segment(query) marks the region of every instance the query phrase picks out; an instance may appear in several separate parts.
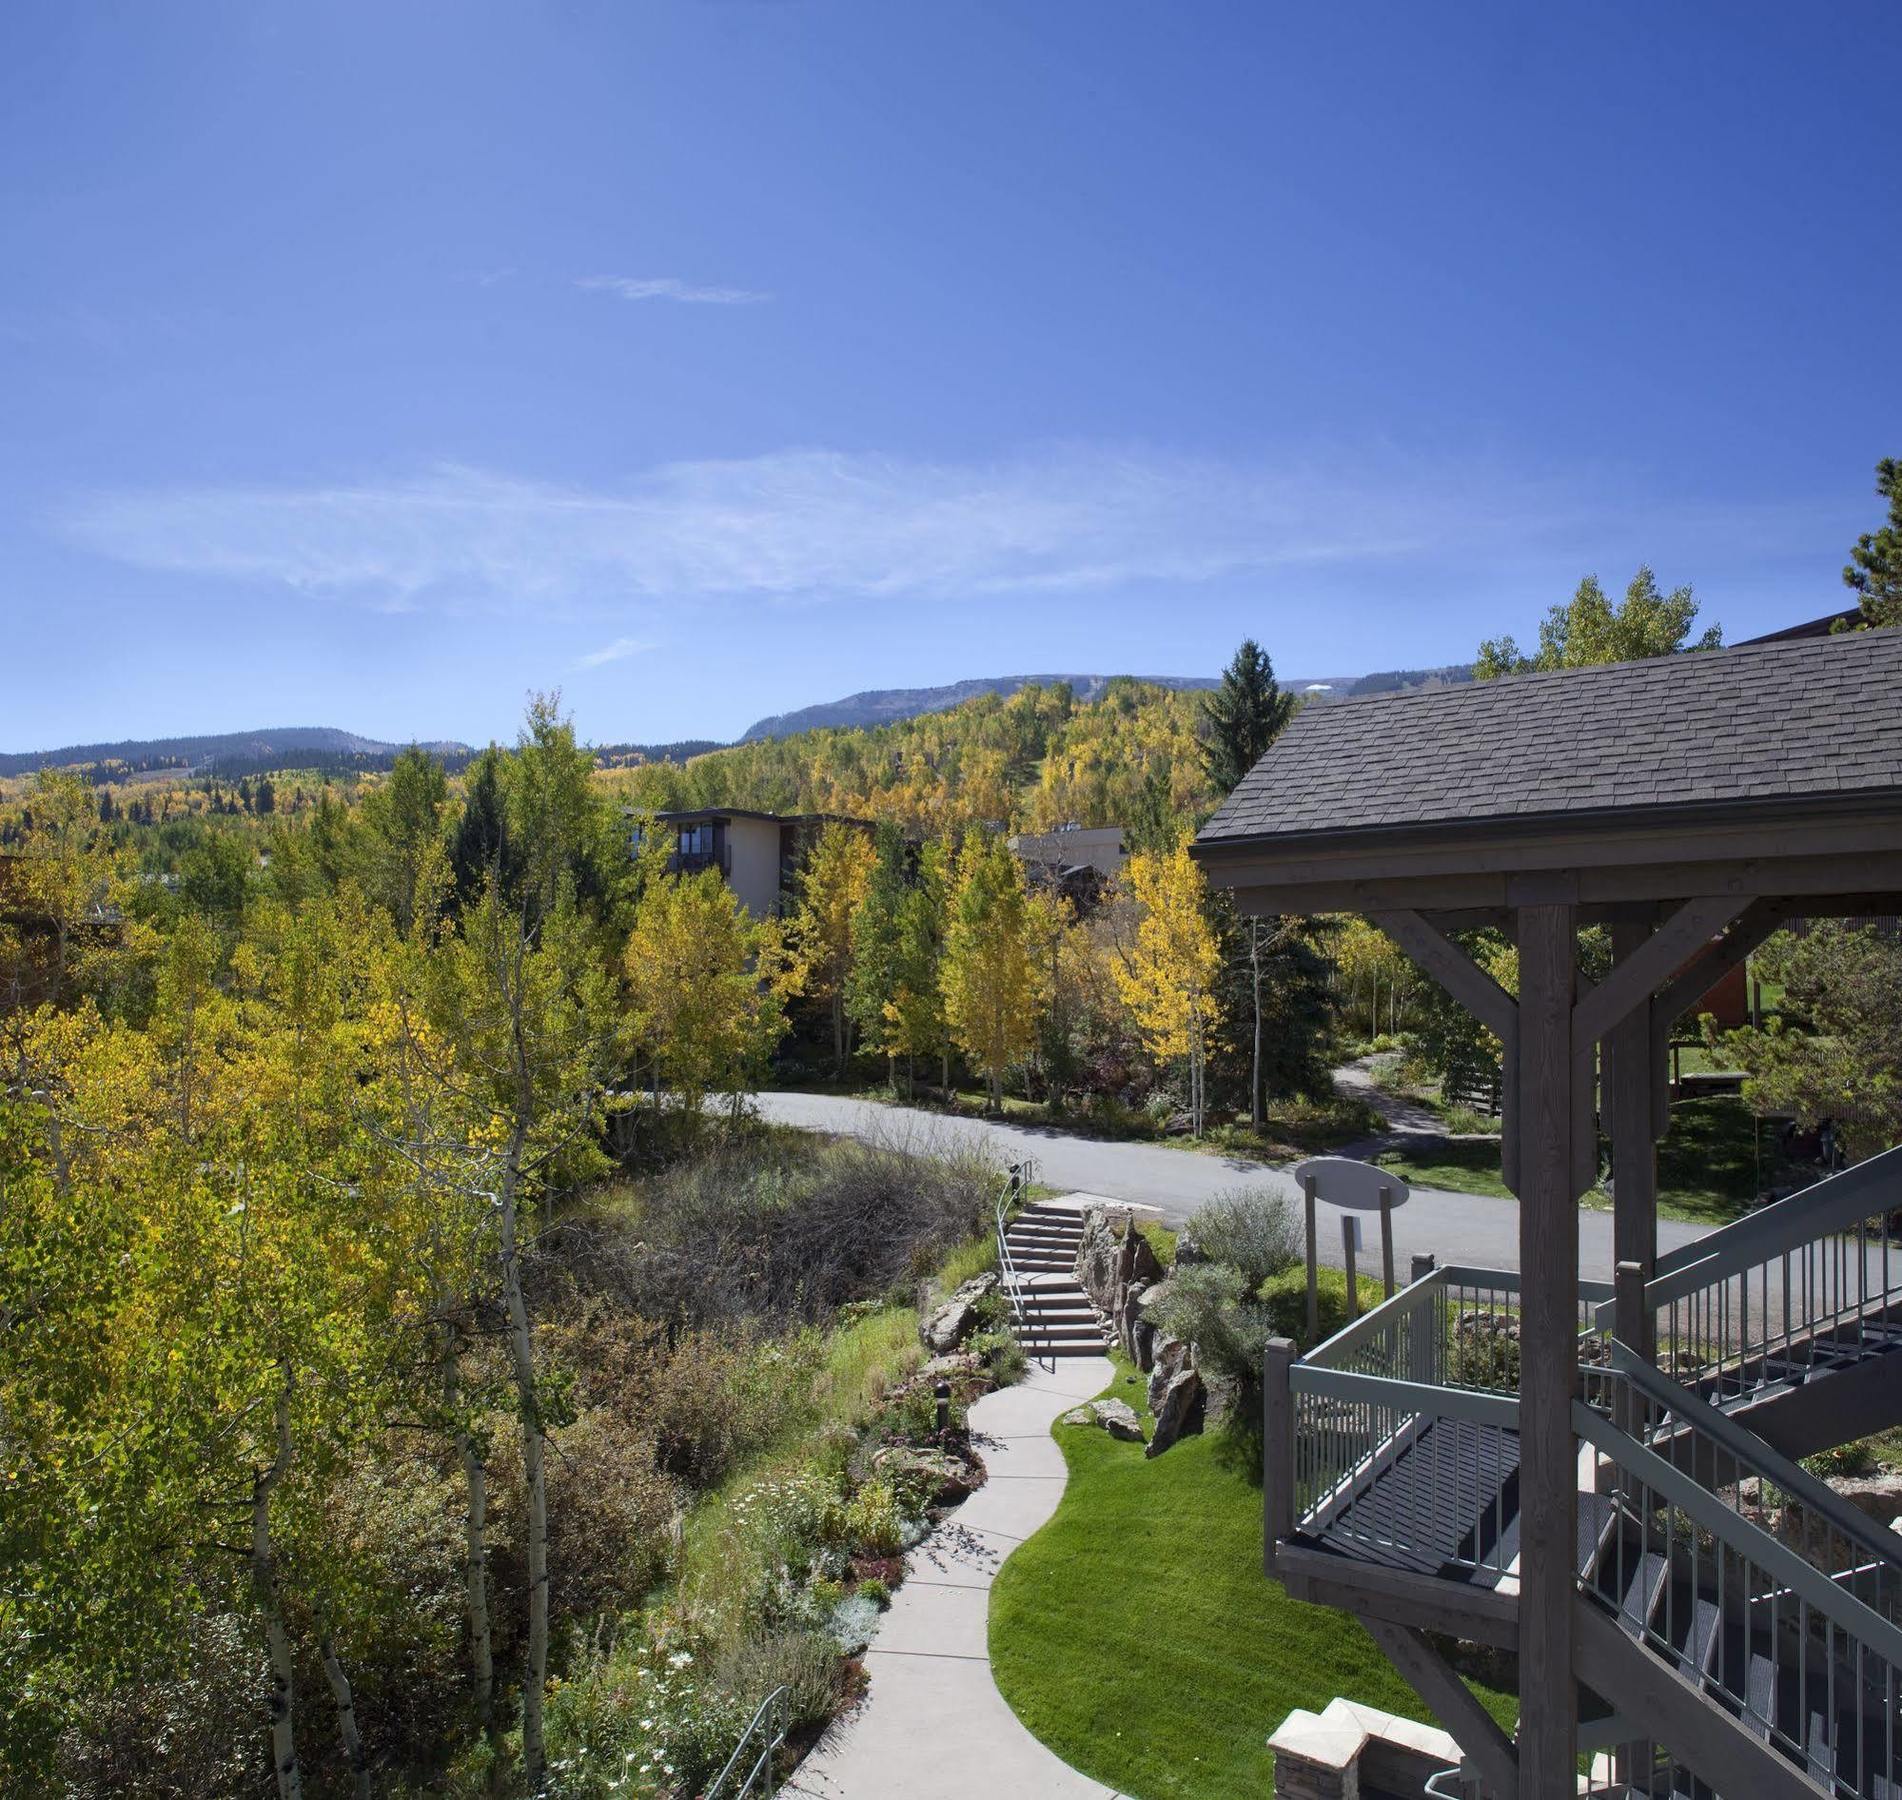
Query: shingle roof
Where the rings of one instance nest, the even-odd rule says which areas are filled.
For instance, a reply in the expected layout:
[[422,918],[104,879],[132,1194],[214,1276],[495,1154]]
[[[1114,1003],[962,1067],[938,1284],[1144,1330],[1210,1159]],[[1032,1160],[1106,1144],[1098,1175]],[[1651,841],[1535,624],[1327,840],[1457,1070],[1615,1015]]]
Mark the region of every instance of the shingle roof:
[[1520,821],[1622,810],[1893,791],[1902,805],[1902,629],[1758,645],[1306,706],[1200,833],[1198,844],[1440,823]]

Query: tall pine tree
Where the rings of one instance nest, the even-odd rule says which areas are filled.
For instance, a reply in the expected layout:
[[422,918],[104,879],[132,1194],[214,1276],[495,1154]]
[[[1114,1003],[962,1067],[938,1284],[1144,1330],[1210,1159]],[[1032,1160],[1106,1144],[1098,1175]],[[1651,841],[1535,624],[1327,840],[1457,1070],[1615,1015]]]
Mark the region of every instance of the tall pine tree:
[[[1201,750],[1205,772],[1223,797],[1233,790],[1253,767],[1287,723],[1295,707],[1294,696],[1281,692],[1269,657],[1252,638],[1242,642],[1222,677],[1221,686],[1203,702],[1202,715],[1207,734]],[[1314,1060],[1314,1031],[1303,1029],[1299,1047],[1290,1042],[1288,1057],[1277,1057],[1265,1038],[1273,1003],[1268,991],[1275,970],[1309,972],[1298,950],[1303,941],[1299,929],[1285,929],[1289,922],[1251,917],[1238,921],[1238,929],[1224,933],[1225,962],[1241,973],[1251,1016],[1249,1079],[1251,1125],[1259,1131],[1265,1121],[1265,1084],[1271,1066],[1284,1062],[1301,1071]],[[1311,1007],[1295,1006],[1284,1023],[1304,1022]]]
[[1244,641],[1223,673],[1220,687],[1203,701],[1202,714],[1205,735],[1200,752],[1209,781],[1225,796],[1237,786],[1287,723],[1294,707],[1294,696],[1281,692],[1268,654],[1252,638]]
[[1877,464],[1877,494],[1889,502],[1889,523],[1876,532],[1863,534],[1852,550],[1852,562],[1843,571],[1844,582],[1860,596],[1861,618],[1852,628],[1862,629],[1902,624],[1902,459],[1884,458]]

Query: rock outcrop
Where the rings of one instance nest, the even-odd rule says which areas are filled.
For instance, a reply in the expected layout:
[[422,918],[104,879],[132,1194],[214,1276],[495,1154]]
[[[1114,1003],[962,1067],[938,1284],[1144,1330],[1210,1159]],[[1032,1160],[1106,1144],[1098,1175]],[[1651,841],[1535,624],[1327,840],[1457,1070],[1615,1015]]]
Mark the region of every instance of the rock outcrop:
[[1147,1456],[1153,1457],[1164,1452],[1182,1436],[1201,1429],[1206,1403],[1206,1397],[1201,1377],[1194,1367],[1185,1363],[1166,1383],[1159,1406],[1154,1407],[1155,1429],[1146,1451]]
[[920,1323],[920,1336],[926,1350],[940,1356],[954,1351],[975,1328],[978,1322],[977,1308],[980,1302],[998,1288],[998,1276],[993,1272],[988,1272],[963,1283],[947,1301]]

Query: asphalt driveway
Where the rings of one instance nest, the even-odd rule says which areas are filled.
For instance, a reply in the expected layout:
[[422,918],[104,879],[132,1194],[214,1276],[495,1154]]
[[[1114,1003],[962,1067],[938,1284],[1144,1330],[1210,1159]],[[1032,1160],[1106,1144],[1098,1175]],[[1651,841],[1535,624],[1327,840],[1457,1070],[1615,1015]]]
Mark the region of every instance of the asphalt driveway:
[[[799,1092],[767,1092],[757,1096],[758,1111],[767,1119],[797,1127],[891,1143],[926,1153],[961,1146],[985,1147],[1005,1161],[1036,1160],[1038,1180],[1058,1190],[1084,1192],[1155,1207],[1165,1223],[1179,1226],[1202,1202],[1238,1185],[1271,1186],[1299,1202],[1299,1187],[1287,1172],[1249,1159],[1141,1143],[1105,1141],[1058,1130],[935,1113],[867,1100]],[[1433,1253],[1440,1262],[1509,1269],[1519,1267],[1518,1205],[1512,1200],[1415,1187],[1410,1200],[1395,1213],[1396,1260],[1402,1281],[1412,1253]],[[1608,1211],[1579,1212],[1581,1276],[1609,1282],[1612,1274],[1612,1218]],[[1338,1267],[1343,1260],[1339,1213],[1323,1202],[1319,1233],[1322,1259]],[[1659,1223],[1659,1249],[1666,1252],[1705,1234],[1706,1228],[1668,1220]],[[1377,1232],[1366,1237],[1378,1273]]]

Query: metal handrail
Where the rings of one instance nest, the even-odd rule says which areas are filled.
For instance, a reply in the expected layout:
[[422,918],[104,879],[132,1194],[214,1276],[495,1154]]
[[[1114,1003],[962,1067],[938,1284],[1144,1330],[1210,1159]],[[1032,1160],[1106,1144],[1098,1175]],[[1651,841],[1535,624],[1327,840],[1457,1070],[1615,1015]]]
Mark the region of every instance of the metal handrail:
[[[1839,1232],[1882,1211],[1902,1209],[1902,1146],[1894,1147],[1657,1258],[1654,1277],[1646,1286],[1646,1301],[1658,1305],[1822,1237]],[[1892,1190],[1886,1204],[1875,1195],[1887,1183]]]
[[1637,1441],[1583,1401],[1572,1402],[1574,1432],[1622,1470],[1639,1477],[1642,1483],[1710,1534],[1711,1538],[1775,1579],[1779,1586],[1896,1668],[1902,1670],[1902,1629],[1844,1590],[1774,1536],[1728,1506],[1695,1479]]
[[790,1691],[783,1685],[774,1688],[758,1707],[725,1765],[704,1792],[701,1800],[769,1800],[776,1791],[774,1761],[788,1734],[787,1703]]
[[[1902,1146],[1859,1164],[1659,1260],[1657,1274],[1644,1284],[1644,1309],[1655,1322],[1662,1362],[1693,1375],[1701,1388],[1731,1402],[1746,1401],[1769,1386],[1805,1380],[1820,1352],[1853,1358],[1891,1347],[1902,1316]],[[1616,1305],[1597,1308],[1601,1330],[1611,1333]]]
[[1618,1522],[1602,1541],[1612,1581],[1596,1561],[1578,1576],[1580,1596],[1613,1618],[1623,1633],[1668,1664],[1800,1766],[1828,1768],[1826,1791],[1847,1800],[1870,1800],[1893,1792],[1898,1711],[1902,1704],[1902,1629],[1707,1486],[1583,1401],[1572,1403],[1572,1429],[1610,1467]]
[[1613,1339],[1607,1347],[1611,1371],[1637,1388],[1651,1403],[1687,1429],[1718,1444],[1742,1476],[1774,1487],[1798,1502],[1876,1562],[1902,1573],[1902,1537],[1881,1527],[1867,1514],[1735,1420],[1668,1377],[1623,1344]]
[[[1031,1164],[1012,1165],[996,1198],[994,1209],[994,1229],[1000,1276],[1012,1314],[1020,1347],[1028,1349],[1029,1323],[1022,1297],[1021,1280],[1010,1251],[1007,1229],[1008,1203],[1028,1190]],[[1055,1351],[1044,1353],[1031,1352],[1032,1360],[1048,1373],[1055,1373]]]

